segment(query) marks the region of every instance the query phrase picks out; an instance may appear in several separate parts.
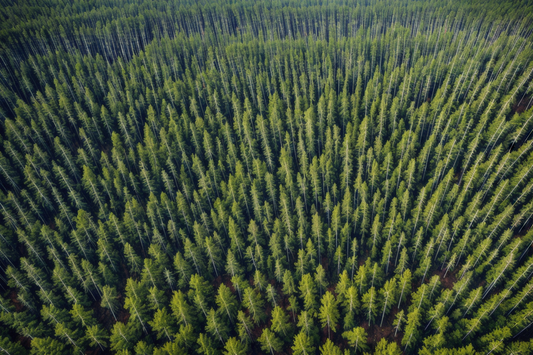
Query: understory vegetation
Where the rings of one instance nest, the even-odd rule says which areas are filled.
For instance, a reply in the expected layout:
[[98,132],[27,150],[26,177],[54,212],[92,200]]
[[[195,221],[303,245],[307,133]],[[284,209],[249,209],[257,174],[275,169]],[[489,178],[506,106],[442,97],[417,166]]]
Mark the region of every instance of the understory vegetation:
[[2,0],[0,18],[0,354],[230,354],[533,354],[533,107],[533,4],[528,1],[371,1],[248,1]]

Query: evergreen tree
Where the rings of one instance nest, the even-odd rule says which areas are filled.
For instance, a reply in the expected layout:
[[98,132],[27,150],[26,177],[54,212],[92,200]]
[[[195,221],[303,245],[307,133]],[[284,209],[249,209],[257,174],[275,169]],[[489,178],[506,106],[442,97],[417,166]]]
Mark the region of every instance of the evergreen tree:
[[363,327],[358,327],[351,330],[352,331],[347,331],[342,334],[344,338],[348,340],[349,345],[354,348],[355,348],[355,351],[360,350],[366,350],[368,347],[367,343],[366,345],[368,335],[367,334]]
[[321,302],[321,306],[319,312],[319,318],[323,327],[328,327],[328,337],[330,337],[330,333],[331,329],[334,333],[337,325],[337,321],[339,317],[339,314],[337,306],[337,302],[332,294],[328,291],[323,295]]
[[301,332],[295,336],[293,346],[292,345],[293,354],[298,355],[303,355],[310,354],[314,353],[315,349],[316,349],[312,344],[310,339],[305,333]]
[[279,338],[271,331],[267,328],[265,328],[262,333],[258,340],[259,341],[261,345],[261,349],[272,354],[281,350],[283,344]]

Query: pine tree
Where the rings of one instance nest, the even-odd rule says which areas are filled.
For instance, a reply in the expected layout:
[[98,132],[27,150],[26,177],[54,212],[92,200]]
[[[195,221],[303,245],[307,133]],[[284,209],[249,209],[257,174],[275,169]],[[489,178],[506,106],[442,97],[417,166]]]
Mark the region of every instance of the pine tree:
[[313,314],[316,309],[317,304],[316,295],[317,293],[316,286],[310,274],[304,274],[301,280],[299,288],[300,292],[300,296],[303,300],[305,310],[309,311]]
[[382,326],[384,317],[386,312],[389,312],[392,306],[395,302],[397,287],[395,279],[391,279],[386,282],[383,288],[379,291],[380,295],[380,302],[382,305],[382,315],[380,323],[380,327]]
[[272,355],[275,352],[281,351],[283,344],[281,340],[268,328],[264,328],[262,333],[258,340],[261,345],[261,349],[268,353],[269,351]]
[[238,340],[234,337],[230,337],[226,342],[224,347],[225,351],[224,350],[224,355],[245,355],[246,353],[246,348],[244,344],[243,344]]
[[178,324],[188,325],[192,320],[191,309],[185,298],[185,294],[180,291],[174,291],[170,304],[173,313],[177,320]]
[[219,286],[218,292],[216,298],[216,302],[219,308],[218,310],[220,314],[224,314],[229,318],[230,322],[233,322],[233,319],[237,310],[237,302],[236,298],[233,294],[230,289],[223,284]]
[[[32,347],[31,354],[36,354],[53,355],[51,354],[65,355],[71,353],[72,349],[68,347],[68,345],[52,338],[47,337],[45,338],[36,338],[32,339],[31,344]],[[22,354],[25,353],[21,350],[17,353],[15,349],[9,349],[6,345],[2,344],[2,350],[8,352],[11,354]]]
[[263,321],[265,317],[263,306],[264,306],[264,301],[259,293],[254,289],[248,287],[244,290],[243,299],[243,304],[248,310],[253,320],[257,324]]
[[354,351],[360,350],[364,350],[368,349],[367,340],[368,335],[363,327],[358,327],[351,330],[352,331],[347,331],[342,334],[343,338],[347,339],[350,346],[356,349]]
[[130,321],[126,324],[119,322],[115,323],[111,332],[110,340],[111,344],[111,350],[119,352],[117,351],[132,349],[140,337],[141,333],[141,326],[138,322]]
[[315,281],[319,288],[320,294],[321,296],[322,294],[322,289],[327,287],[328,284],[326,278],[326,274],[324,269],[321,264],[319,264],[316,269],[315,277]]
[[224,343],[225,339],[228,337],[229,329],[225,323],[217,316],[215,311],[212,307],[206,316],[207,320],[205,330],[211,334],[211,335],[220,340],[221,343]]
[[337,306],[337,302],[332,294],[328,290],[322,298],[321,302],[321,306],[319,312],[319,318],[323,327],[328,327],[328,337],[330,337],[330,330],[336,331],[337,322],[339,317],[339,314]]
[[306,334],[306,333],[301,332],[295,336],[293,346],[292,345],[293,354],[298,355],[304,355],[311,354],[315,352],[315,348],[312,344],[311,340]]
[[396,314],[393,324],[395,331],[395,337],[397,334],[397,332],[402,330],[403,324],[405,321],[404,311],[402,310]]
[[334,344],[330,339],[327,339],[325,343],[320,347],[320,354],[323,355],[331,354],[332,355],[342,355],[342,352],[339,347]]
[[402,352],[398,345],[394,342],[392,342],[388,343],[386,339],[382,338],[378,343],[375,350],[375,354],[386,355],[384,354],[391,355],[398,355],[402,354]]
[[401,277],[399,278],[398,287],[399,293],[400,291],[398,307],[400,307],[401,302],[406,300],[406,299],[409,295],[411,292],[411,273],[409,269],[406,269],[403,273]]
[[174,326],[174,322],[171,316],[165,307],[159,309],[155,312],[153,320],[149,322],[150,326],[157,332],[157,338],[162,339],[166,338],[168,341],[172,341],[173,334],[176,333],[176,327]]
[[210,302],[212,298],[213,291],[212,287],[209,282],[205,280],[202,276],[196,274],[191,276],[189,283],[190,287],[187,297],[192,301],[196,308],[198,314],[206,316],[208,311]]
[[417,341],[419,336],[419,332],[418,328],[420,325],[421,316],[420,312],[417,307],[414,311],[410,312],[407,316],[407,321],[404,333],[404,337],[402,339],[402,343],[407,349],[410,345],[413,346]]
[[217,353],[217,352],[216,348],[211,339],[211,338],[204,333],[200,333],[198,337],[198,338],[197,342],[199,346],[198,351],[200,354],[207,355],[213,355]]
[[250,319],[244,312],[239,310],[237,316],[237,322],[238,332],[240,339],[242,339],[247,343],[251,342],[253,340],[251,338],[253,325],[251,320]]
[[289,316],[281,307],[277,306],[272,310],[271,329],[279,334],[283,334],[283,336],[287,336],[290,329]]
[[98,325],[94,325],[92,326],[87,328],[85,337],[88,341],[90,346],[98,346],[103,352],[107,345],[106,339],[108,339],[107,330],[106,332],[103,328],[102,330]]
[[371,287],[362,297],[363,307],[363,311],[366,316],[367,321],[368,320],[369,324],[374,320],[377,314],[378,310],[378,306],[377,293],[374,287]]
[[282,290],[285,295],[289,295],[289,296],[296,292],[296,288],[295,285],[294,280],[290,271],[287,269],[284,273],[283,278],[283,286]]

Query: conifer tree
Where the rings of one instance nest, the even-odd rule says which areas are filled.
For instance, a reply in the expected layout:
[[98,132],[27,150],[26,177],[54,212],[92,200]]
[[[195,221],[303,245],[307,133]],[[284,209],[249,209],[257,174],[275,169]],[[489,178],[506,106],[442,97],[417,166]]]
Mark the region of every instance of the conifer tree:
[[324,295],[321,300],[321,304],[319,312],[319,318],[323,327],[328,327],[328,337],[330,337],[330,333],[331,329],[334,333],[337,325],[337,321],[339,317],[339,314],[337,306],[337,302],[332,294],[328,290]]
[[259,341],[261,345],[261,349],[268,353],[269,352],[272,354],[281,350],[282,348],[283,343],[281,341],[269,328],[265,328],[262,333],[258,340]]
[[305,333],[301,332],[295,336],[293,346],[292,345],[293,354],[298,355],[305,355],[314,353],[315,349],[316,349],[312,344],[310,339]]
[[354,348],[355,348],[356,353],[358,350],[364,350],[368,348],[368,345],[366,344],[367,338],[367,334],[363,327],[358,327],[351,330],[352,331],[347,331],[343,333],[343,337],[347,339],[350,346]]

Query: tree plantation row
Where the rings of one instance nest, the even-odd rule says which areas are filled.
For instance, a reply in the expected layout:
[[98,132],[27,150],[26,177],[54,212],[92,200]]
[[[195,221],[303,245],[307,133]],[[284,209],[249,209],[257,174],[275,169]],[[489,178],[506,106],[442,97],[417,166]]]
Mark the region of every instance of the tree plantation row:
[[221,0],[213,2],[25,1],[0,8],[0,83],[0,354],[334,354],[529,354],[533,352],[533,69],[532,7],[527,2],[383,1],[374,3],[349,1],[259,2]]

